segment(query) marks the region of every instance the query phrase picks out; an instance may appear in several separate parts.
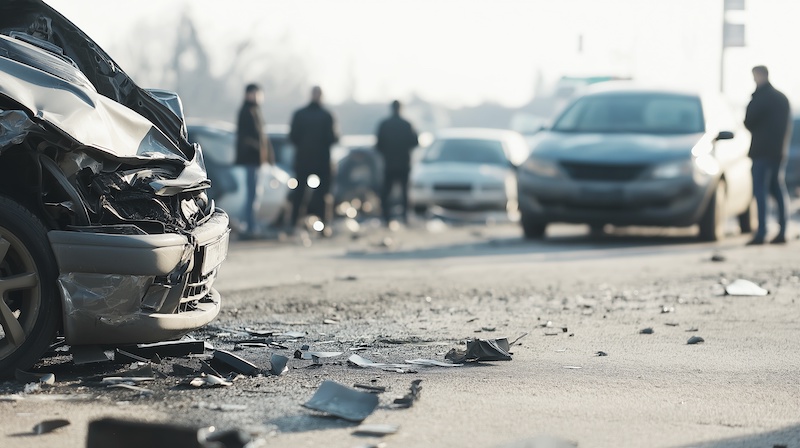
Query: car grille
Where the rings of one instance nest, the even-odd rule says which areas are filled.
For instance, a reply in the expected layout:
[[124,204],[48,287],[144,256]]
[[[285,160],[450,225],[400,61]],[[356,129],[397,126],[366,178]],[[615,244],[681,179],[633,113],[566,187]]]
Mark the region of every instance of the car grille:
[[570,178],[577,180],[602,181],[631,181],[641,176],[643,172],[647,169],[647,165],[633,165],[593,164],[569,162],[561,162],[561,165]]
[[471,184],[435,184],[433,187],[434,191],[441,192],[469,192],[473,189]]

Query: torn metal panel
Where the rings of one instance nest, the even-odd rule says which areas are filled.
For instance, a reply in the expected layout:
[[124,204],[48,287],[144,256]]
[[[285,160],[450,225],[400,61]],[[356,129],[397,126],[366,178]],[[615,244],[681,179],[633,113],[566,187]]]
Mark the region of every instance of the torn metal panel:
[[3,150],[11,146],[21,144],[25,139],[30,131],[35,125],[24,111],[15,110],[0,111],[0,154],[2,154]]
[[310,400],[302,405],[306,408],[322,412],[354,422],[360,422],[367,418],[375,409],[378,405],[379,401],[376,395],[369,393],[357,391],[332,381],[326,380],[320,386]]
[[169,341],[124,347],[124,351],[141,358],[149,359],[157,355],[162,358],[167,357],[184,357],[193,354],[201,354],[205,352],[205,345],[203,341],[195,340],[182,340],[178,341]]
[[272,354],[270,360],[270,373],[274,375],[280,375],[284,374],[289,371],[287,365],[289,358],[281,355]]

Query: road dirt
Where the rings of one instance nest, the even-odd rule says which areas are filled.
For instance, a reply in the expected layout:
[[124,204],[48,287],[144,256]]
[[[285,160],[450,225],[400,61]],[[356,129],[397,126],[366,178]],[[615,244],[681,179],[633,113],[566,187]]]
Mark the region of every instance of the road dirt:
[[[284,343],[288,349],[252,348],[233,352],[266,369],[272,352],[290,357],[288,373],[281,376],[239,377],[229,389],[196,389],[179,385],[187,378],[174,373],[174,364],[199,369],[199,359],[166,360],[153,368],[166,376],[146,385],[152,395],[102,388],[97,379],[121,371],[119,365],[73,366],[66,355],[48,359],[40,370],[56,372],[57,384],[39,393],[15,395],[24,387],[11,381],[0,385],[6,401],[0,401],[1,447],[84,446],[87,421],[108,415],[147,421],[246,429],[259,438],[261,446],[356,447],[384,441],[388,447],[451,446],[499,447],[521,446],[542,435],[576,442],[581,447],[703,447],[800,446],[800,422],[797,417],[800,313],[797,302],[800,283],[796,242],[784,247],[744,247],[745,237],[733,237],[720,244],[697,244],[689,234],[672,231],[616,231],[606,236],[588,237],[581,227],[555,227],[546,242],[524,242],[513,225],[446,227],[372,230],[356,240],[343,235],[330,240],[296,238],[287,242],[234,242],[218,285],[225,299],[222,314],[211,326],[193,334],[220,349],[233,350],[245,327],[306,332],[306,338]],[[352,435],[355,424],[326,417],[301,407],[324,379],[350,386],[362,383],[387,387],[377,411],[364,422],[399,424],[400,432],[382,439]],[[420,357],[443,361],[445,353],[470,338],[514,338],[527,333],[512,349],[513,361],[471,363],[461,367],[419,367],[414,374],[351,367],[345,362],[354,347],[367,347],[357,353],[374,361],[396,363]],[[724,285],[738,278],[750,279],[771,291],[767,297],[724,297]],[[67,417],[73,424],[49,435],[21,436],[40,420]],[[422,397],[409,409],[391,409],[392,400],[405,394],[414,379],[422,379]],[[315,362],[291,357],[304,344],[317,351],[341,351],[343,355]],[[40,401],[53,394],[64,394],[73,401]],[[704,344],[687,345],[691,336],[703,336]],[[231,404],[247,406],[243,409],[213,410]],[[713,254],[723,255],[724,262],[711,262]],[[654,334],[639,334],[649,326]]]

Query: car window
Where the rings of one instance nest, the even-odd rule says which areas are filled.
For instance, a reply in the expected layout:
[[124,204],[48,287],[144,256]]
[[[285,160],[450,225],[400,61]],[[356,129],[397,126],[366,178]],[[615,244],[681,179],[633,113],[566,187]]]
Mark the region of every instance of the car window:
[[189,129],[189,140],[198,143],[201,147],[206,160],[209,160],[214,163],[222,165],[232,165],[235,163],[236,155],[234,134],[231,132],[213,129]]
[[422,161],[424,163],[432,163],[453,162],[483,164],[506,165],[508,162],[501,142],[497,140],[477,139],[457,139],[441,139],[434,142],[427,150]]
[[793,146],[800,147],[800,119],[798,119],[793,121],[793,131],[791,139],[791,145]]
[[564,132],[595,132],[600,133],[619,132],[663,134],[679,134],[703,132],[705,128],[701,104],[698,98],[689,96],[661,94],[609,94],[583,97],[571,105],[559,118],[552,130]]

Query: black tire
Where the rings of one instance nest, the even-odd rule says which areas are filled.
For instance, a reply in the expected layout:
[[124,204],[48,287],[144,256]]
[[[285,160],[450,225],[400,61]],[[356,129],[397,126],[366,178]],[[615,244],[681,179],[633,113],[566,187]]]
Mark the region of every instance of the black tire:
[[700,230],[699,235],[700,240],[710,242],[719,241],[725,238],[725,226],[727,218],[726,203],[726,185],[724,180],[720,180],[717,185],[715,190],[699,223]]
[[58,269],[47,236],[47,232],[41,221],[27,209],[9,198],[0,196],[0,325],[4,331],[0,341],[0,377],[12,377],[16,368],[27,369],[40,359],[54,339],[59,326],[61,305],[56,284]]
[[749,234],[755,231],[758,227],[758,223],[757,206],[754,199],[753,199],[748,207],[748,209],[737,217],[739,226],[742,234]]
[[546,234],[547,223],[540,222],[530,218],[523,215],[521,219],[521,223],[523,231],[524,237],[529,240],[534,240],[543,239]]

